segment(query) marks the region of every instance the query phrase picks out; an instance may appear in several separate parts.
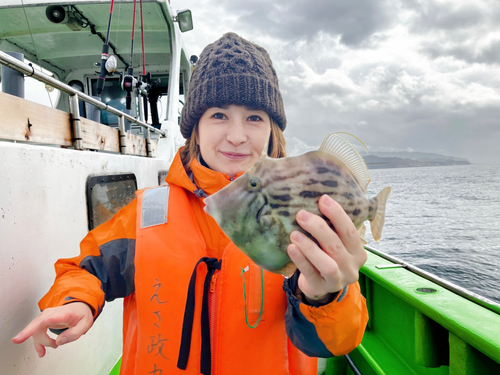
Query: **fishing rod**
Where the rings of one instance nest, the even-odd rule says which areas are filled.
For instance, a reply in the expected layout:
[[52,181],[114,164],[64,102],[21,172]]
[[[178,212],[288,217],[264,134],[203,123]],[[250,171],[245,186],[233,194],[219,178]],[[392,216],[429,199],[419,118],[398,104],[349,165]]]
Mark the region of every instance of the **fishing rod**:
[[[101,57],[100,72],[97,83],[97,94],[99,98],[103,91],[106,73],[106,65],[108,61],[109,55],[109,40],[110,30],[113,11],[114,1],[115,0],[111,0],[110,11],[106,40],[104,44],[103,44]],[[112,70],[114,74],[112,64],[108,64],[108,70]],[[116,70],[116,58],[114,64],[114,70]]]
[[141,91],[141,95],[143,99],[144,116],[144,120],[147,124],[148,116],[148,91],[150,87],[147,86],[151,80],[150,74],[146,74],[145,59],[144,33],[143,10],[142,4],[142,0],[140,0],[140,8],[141,26],[142,56],[143,70],[138,89]]
[[[143,11],[142,0],[140,0],[141,33],[142,49],[142,61],[143,69],[138,81],[133,75],[133,49],[135,34],[135,30],[136,8],[137,0],[134,0],[134,13],[132,26],[131,53],[130,64],[127,70],[127,74],[123,76],[122,85],[122,89],[127,92],[126,101],[126,106],[127,110],[131,109],[132,98],[131,93],[135,89],[139,95],[143,97],[144,121],[147,122],[148,116],[148,94],[151,88],[160,83],[160,80],[152,82],[150,73],[146,73],[145,56],[144,31]],[[154,109],[152,99],[158,100],[158,96],[153,95],[149,98],[152,109],[152,114],[154,119],[158,117],[155,113],[156,107]],[[157,119],[156,122],[160,122]]]
[[122,89],[126,91],[127,95],[126,96],[126,109],[129,110],[131,109],[131,103],[132,99],[131,94],[134,88],[135,84],[135,80],[133,76],[133,56],[134,48],[133,50],[134,40],[135,28],[136,10],[137,0],[134,0],[133,15],[132,29],[131,46],[131,53],[130,64],[127,70],[127,74],[123,78],[122,85]]

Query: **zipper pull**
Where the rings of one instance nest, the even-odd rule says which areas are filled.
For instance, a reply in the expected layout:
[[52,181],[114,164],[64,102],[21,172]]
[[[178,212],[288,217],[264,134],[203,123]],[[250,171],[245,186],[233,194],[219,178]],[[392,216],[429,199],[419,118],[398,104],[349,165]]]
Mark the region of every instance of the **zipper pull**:
[[212,293],[216,292],[215,291],[215,287],[218,274],[219,273],[214,273],[211,279],[210,286],[210,290],[208,290]]

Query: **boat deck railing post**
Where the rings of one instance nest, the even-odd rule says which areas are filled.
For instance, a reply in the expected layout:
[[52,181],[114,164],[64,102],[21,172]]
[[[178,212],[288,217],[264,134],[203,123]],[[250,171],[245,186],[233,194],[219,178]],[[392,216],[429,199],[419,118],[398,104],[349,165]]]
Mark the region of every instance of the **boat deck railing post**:
[[145,130],[146,148],[147,156],[149,157],[153,157],[153,155],[151,147],[151,136],[150,131],[147,127]]
[[70,112],[70,116],[72,124],[73,140],[73,145],[76,150],[83,150],[83,145],[81,127],[81,121],[79,107],[78,95],[69,95]]
[[121,154],[125,154],[127,153],[126,140],[125,121],[125,120],[124,116],[119,116],[118,118],[119,122],[119,126],[120,152]]

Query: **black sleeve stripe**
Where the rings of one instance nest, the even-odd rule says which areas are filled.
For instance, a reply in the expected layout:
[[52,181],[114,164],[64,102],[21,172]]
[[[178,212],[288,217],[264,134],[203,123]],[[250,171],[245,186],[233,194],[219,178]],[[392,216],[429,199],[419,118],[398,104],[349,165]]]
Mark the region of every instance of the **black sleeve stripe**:
[[288,305],[285,315],[285,322],[287,334],[294,346],[307,355],[313,357],[329,358],[334,356],[327,348],[318,335],[315,326],[304,317],[299,308],[300,303],[298,299],[295,297],[293,292],[296,288],[299,274],[296,272],[291,278],[285,279],[283,288],[287,294]]
[[135,291],[134,279],[135,275],[135,267],[134,263],[135,253],[135,245],[136,241],[132,239],[117,239],[100,246],[100,256],[87,256],[80,262],[80,267],[97,277],[101,282],[101,287],[105,294],[105,301],[112,301],[117,298],[123,298],[128,296]]

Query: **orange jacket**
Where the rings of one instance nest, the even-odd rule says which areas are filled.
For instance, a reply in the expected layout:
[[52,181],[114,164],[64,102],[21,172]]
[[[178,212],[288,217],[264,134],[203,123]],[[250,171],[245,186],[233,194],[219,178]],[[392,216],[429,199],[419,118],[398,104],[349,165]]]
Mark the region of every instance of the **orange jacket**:
[[[91,231],[82,242],[80,256],[70,259],[61,259],[56,264],[57,278],[51,290],[39,303],[41,310],[80,300],[90,305],[96,319],[106,300],[124,297],[124,340],[121,374],[159,373],[176,374],[200,374],[204,365],[204,374],[277,374],[314,375],[317,370],[315,357],[347,354],[361,342],[367,320],[366,306],[357,283],[345,288],[331,304],[316,308],[299,302],[294,295],[298,275],[286,280],[281,276],[264,271],[262,285],[260,269],[229,240],[214,220],[203,211],[203,199],[198,197],[201,190],[210,195],[230,183],[229,177],[201,166],[196,160],[192,162],[193,180],[189,179],[177,153],[167,178],[168,186],[139,191],[135,200],[116,214],[111,220]],[[257,322],[260,314],[261,318],[256,328],[248,328]]]

